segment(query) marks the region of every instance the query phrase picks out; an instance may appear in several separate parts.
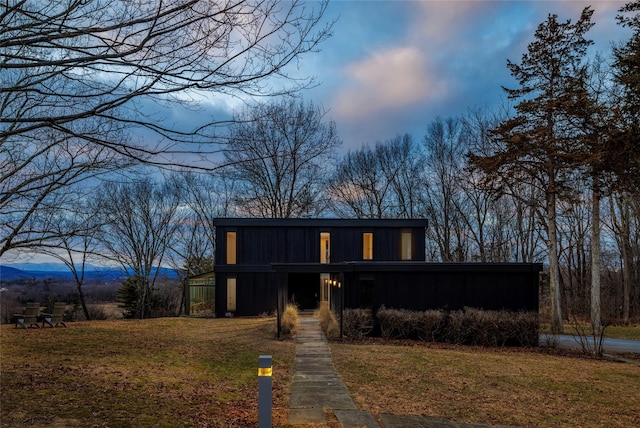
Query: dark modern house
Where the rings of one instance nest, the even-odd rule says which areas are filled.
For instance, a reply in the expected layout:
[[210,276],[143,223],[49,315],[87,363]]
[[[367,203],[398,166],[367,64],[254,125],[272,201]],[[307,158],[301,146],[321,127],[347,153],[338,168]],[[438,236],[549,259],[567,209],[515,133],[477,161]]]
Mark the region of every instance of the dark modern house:
[[[220,218],[215,220],[216,234],[215,281],[210,276],[194,278],[189,288],[191,308],[210,307],[217,317],[227,314],[246,316],[277,311],[281,314],[285,304],[293,301],[302,309],[314,309],[326,303],[336,310],[362,307],[376,309],[381,306],[419,310],[434,309],[460,309],[467,307],[491,310],[537,311],[540,264],[425,263],[425,240],[426,220],[287,219]],[[194,294],[209,300],[204,305],[194,300]]]

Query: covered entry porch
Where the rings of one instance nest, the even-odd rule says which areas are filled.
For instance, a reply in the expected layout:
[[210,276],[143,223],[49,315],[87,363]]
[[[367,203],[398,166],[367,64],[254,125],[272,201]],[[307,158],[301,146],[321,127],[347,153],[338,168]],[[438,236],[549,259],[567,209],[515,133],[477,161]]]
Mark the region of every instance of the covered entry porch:
[[299,274],[325,274],[327,303],[339,320],[341,337],[343,332],[343,313],[345,308],[371,308],[374,314],[383,305],[390,308],[422,311],[432,309],[458,310],[466,307],[484,310],[496,310],[538,312],[539,274],[542,270],[542,264],[536,263],[436,263],[414,262],[342,262],[327,264],[272,264],[272,271],[276,274],[277,290],[277,314],[278,334],[280,334],[281,318],[289,297],[289,281]]
[[319,263],[305,263],[301,264],[272,264],[272,269],[277,278],[277,333],[280,337],[282,315],[287,304],[293,300],[301,310],[315,309],[322,305],[328,305],[331,310],[337,313],[342,313],[344,288],[342,285],[344,281],[344,270],[349,268],[346,263],[329,264]]

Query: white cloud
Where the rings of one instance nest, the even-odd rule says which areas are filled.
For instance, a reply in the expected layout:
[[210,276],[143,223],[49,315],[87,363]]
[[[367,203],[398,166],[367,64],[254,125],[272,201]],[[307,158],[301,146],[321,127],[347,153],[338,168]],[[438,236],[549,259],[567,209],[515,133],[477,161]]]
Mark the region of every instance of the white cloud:
[[345,73],[347,81],[343,90],[337,94],[336,100],[332,103],[338,115],[343,118],[358,119],[387,110],[397,109],[411,106],[429,100],[435,100],[442,97],[447,91],[447,84],[445,80],[436,78],[429,66],[428,58],[418,49],[414,47],[396,47],[379,51],[361,61],[346,65]]
[[511,87],[515,84],[506,66],[507,59],[518,61],[533,38],[536,27],[551,13],[556,13],[561,21],[578,19],[582,8],[592,3],[596,25],[588,34],[596,43],[593,49],[607,52],[610,42],[620,39],[622,32],[615,22],[616,11],[625,1],[550,0],[546,1],[460,1],[372,2],[337,2],[348,21],[342,22],[331,45],[318,63],[322,64],[320,79],[330,82],[315,92],[330,109],[344,139],[354,144],[386,138],[402,132],[418,132],[435,116],[463,114],[469,107],[491,107],[500,103],[504,96],[501,86]]

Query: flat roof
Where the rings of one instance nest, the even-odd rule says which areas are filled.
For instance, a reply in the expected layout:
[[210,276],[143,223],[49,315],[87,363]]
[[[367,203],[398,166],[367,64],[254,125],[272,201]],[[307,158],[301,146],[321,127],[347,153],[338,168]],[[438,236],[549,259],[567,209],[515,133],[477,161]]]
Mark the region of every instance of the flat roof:
[[429,222],[425,219],[351,219],[329,218],[290,218],[286,219],[282,218],[217,218],[213,220],[215,226],[230,227],[238,226],[247,227],[262,227],[266,226],[275,227],[344,227],[352,228],[354,227],[399,228],[410,228],[427,227]]

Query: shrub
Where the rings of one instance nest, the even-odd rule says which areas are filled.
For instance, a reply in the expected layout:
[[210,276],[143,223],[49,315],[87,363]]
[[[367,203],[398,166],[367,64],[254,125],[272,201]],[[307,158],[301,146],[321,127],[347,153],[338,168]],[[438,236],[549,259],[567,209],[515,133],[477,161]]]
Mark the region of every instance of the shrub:
[[441,310],[415,311],[388,309],[382,306],[377,314],[380,325],[381,335],[386,338],[393,339],[411,339],[458,344],[496,347],[509,346],[538,346],[538,313],[526,312],[494,311],[487,311],[471,308],[455,311],[446,312]]
[[370,334],[374,325],[374,320],[372,310],[368,309],[345,309],[343,312],[343,334],[348,337],[360,339]]
[[281,323],[281,336],[290,336],[296,333],[299,317],[297,305],[289,304],[285,308],[282,316]]
[[496,311],[487,311],[469,308],[449,313],[445,337],[445,341],[449,343],[495,347],[510,346],[538,346],[538,318],[536,313],[528,312]]
[[413,311],[402,309],[388,309],[382,306],[377,313],[382,337],[394,339],[414,339],[428,341],[440,341],[445,320],[445,315],[443,311],[433,310],[423,311]]
[[446,320],[443,334],[442,341],[446,343],[457,344],[462,344],[466,343],[470,334],[468,322],[464,314],[464,311],[452,311],[446,313]]
[[380,324],[381,336],[386,338],[395,339],[403,339],[410,338],[412,333],[413,328],[412,315],[414,312],[402,309],[388,309],[383,306],[378,311],[377,315]]
[[325,335],[328,340],[335,340],[339,338],[340,334],[340,330],[335,314],[330,310],[328,306],[323,305],[317,310],[315,315],[319,320],[320,325]]
[[182,294],[182,285],[178,282],[164,280],[158,282],[150,297],[151,311],[151,317],[169,317],[177,315],[180,309],[180,305]]
[[435,342],[442,341],[442,337],[445,325],[446,319],[444,311],[434,310],[429,310],[422,312],[418,312],[416,318],[416,327],[415,327],[417,338],[421,340]]
[[87,308],[91,320],[107,320],[109,319],[109,315],[103,306],[97,305],[89,305]]
[[539,342],[539,321],[538,314],[534,312],[529,312],[521,311],[515,314],[514,329],[514,335],[513,340],[517,341],[513,345],[522,346],[538,346]]

